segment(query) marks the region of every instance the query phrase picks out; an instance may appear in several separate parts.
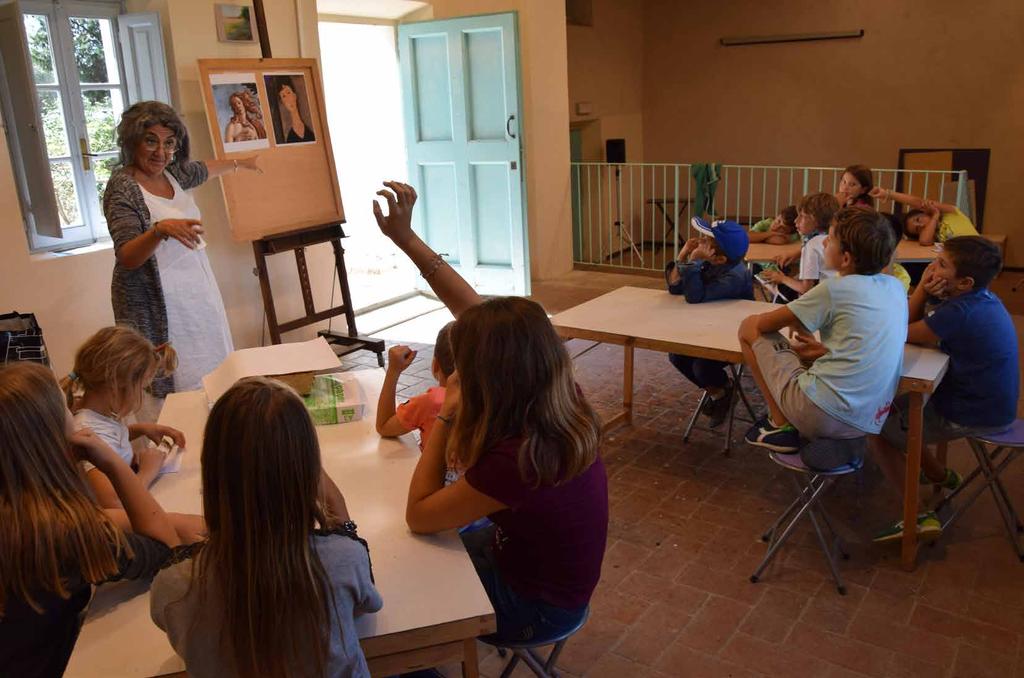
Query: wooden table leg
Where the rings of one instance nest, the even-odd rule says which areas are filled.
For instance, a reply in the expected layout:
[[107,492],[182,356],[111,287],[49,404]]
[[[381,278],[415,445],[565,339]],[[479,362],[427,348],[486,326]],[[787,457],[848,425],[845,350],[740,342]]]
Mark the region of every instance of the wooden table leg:
[[915,570],[918,544],[916,528],[917,522],[919,491],[919,480],[923,440],[923,414],[924,398],[921,392],[909,392],[909,403],[910,424],[907,439],[904,498],[902,550],[901,548],[901,563],[904,570],[910,571]]
[[464,649],[462,665],[462,672],[463,678],[479,678],[479,672],[477,646],[477,642],[475,638],[471,638],[464,641]]
[[634,355],[635,353],[635,339],[629,338],[624,345],[623,397],[624,422],[628,424],[632,424],[633,402]]

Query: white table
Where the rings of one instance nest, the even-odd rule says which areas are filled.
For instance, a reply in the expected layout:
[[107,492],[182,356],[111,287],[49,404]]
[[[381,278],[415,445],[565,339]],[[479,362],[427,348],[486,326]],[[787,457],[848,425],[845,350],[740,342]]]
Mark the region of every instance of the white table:
[[[385,600],[382,611],[357,619],[357,629],[373,675],[392,675],[403,671],[457,661],[463,662],[463,675],[477,676],[476,636],[495,631],[494,610],[455,531],[433,536],[412,535],[405,524],[405,509],[409,482],[420,452],[410,434],[397,440],[381,439],[374,430],[376,407],[384,370],[373,369],[347,373],[358,378],[366,396],[367,410],[363,420],[343,425],[317,427],[324,468],[341,490],[362,536],[368,540],[376,585]],[[99,586],[65,675],[69,677],[154,676],[183,671],[184,665],[163,634],[150,620],[148,583],[128,582]],[[202,433],[208,413],[205,395],[199,391],[169,396],[159,421],[183,430],[190,447],[179,473],[162,477],[152,488],[153,495],[167,511],[201,513],[200,460]]]
[[[553,316],[551,320],[560,336],[620,345],[624,347],[623,409],[606,422],[606,426],[632,422],[633,370],[635,348],[642,348],[740,364],[743,359],[737,334],[740,323],[749,315],[767,312],[779,308],[775,304],[743,300],[725,300],[691,305],[680,295],[671,295],[666,291],[629,287],[623,287]],[[948,367],[948,356],[940,351],[907,344],[905,348],[900,391],[910,394],[910,427],[907,450],[904,519],[906,525],[916,525],[922,441],[924,401],[940,383]],[[902,562],[905,569],[913,569],[916,564],[917,543],[915,530],[904,530]]]

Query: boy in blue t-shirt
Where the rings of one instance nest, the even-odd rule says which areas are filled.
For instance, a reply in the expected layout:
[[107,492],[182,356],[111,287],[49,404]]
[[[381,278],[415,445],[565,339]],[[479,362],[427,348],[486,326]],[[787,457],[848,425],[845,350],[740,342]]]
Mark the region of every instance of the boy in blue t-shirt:
[[[896,244],[891,227],[874,209],[856,207],[841,209],[836,215],[825,244],[825,264],[840,276],[825,279],[796,300],[772,312],[747,317],[738,329],[741,349],[769,409],[769,416],[760,420],[745,434],[748,443],[784,453],[800,450],[801,438],[831,440],[801,451],[806,464],[821,469],[837,467],[862,454],[864,435],[880,431],[898,386],[902,363],[907,314],[904,290],[896,279],[880,272],[887,267]],[[788,341],[778,332],[788,326],[795,332]],[[812,334],[820,330],[820,343]]]
[[[981,236],[961,236],[947,240],[934,262],[927,267],[919,284],[909,299],[908,342],[937,347],[949,355],[950,362],[945,376],[924,409],[924,446],[1005,430],[1015,421],[1019,392],[1019,361],[1016,331],[1010,316],[1000,300],[986,288],[1001,268],[1001,255],[997,246]],[[896,487],[904,488],[905,451],[909,425],[907,396],[896,399],[875,446],[878,462]],[[943,467],[925,446],[922,452],[922,482],[939,484],[953,491],[963,480],[957,472]],[[941,524],[933,511],[918,515],[918,534],[935,535],[941,532]],[[876,536],[876,542],[902,538],[902,525],[900,521]],[[942,301],[929,313],[925,312],[929,296]]]
[[[753,277],[743,261],[749,246],[749,237],[745,229],[735,221],[716,221],[710,224],[702,218],[693,218],[690,223],[701,235],[688,240],[680,252],[677,259],[666,266],[666,283],[671,294],[684,296],[687,302],[691,304],[727,299],[753,299]],[[705,404],[703,413],[709,417],[709,425],[713,428],[722,424],[729,412],[733,386],[727,372],[728,363],[670,353],[669,360],[688,380],[708,392],[710,398]]]

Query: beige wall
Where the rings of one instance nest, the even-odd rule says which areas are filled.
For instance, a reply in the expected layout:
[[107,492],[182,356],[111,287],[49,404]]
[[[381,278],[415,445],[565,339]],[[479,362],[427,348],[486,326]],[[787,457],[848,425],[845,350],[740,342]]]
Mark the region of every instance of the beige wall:
[[[710,1],[644,0],[643,129],[646,161],[720,161],[725,163],[835,165],[863,163],[878,167],[896,167],[899,148],[988,148],[992,150],[984,230],[1009,235],[1009,265],[1024,266],[1024,221],[1020,216],[1018,186],[1024,173],[1024,64],[1020,52],[1024,2],[963,3],[958,0],[907,0],[851,4],[837,0],[792,0],[768,3],[757,0]],[[864,39],[724,48],[717,45],[719,37],[841,30],[864,28]]]
[[[0,137],[0,310],[35,311],[43,327],[57,373],[69,371],[75,349],[92,332],[113,322],[109,287],[114,258],[110,248],[86,254],[29,256],[5,138]],[[259,46],[239,46],[217,42],[211,3],[152,0],[128,0],[128,11],[161,11],[175,103],[190,129],[196,158],[212,157],[211,143],[200,94],[195,60],[202,57],[259,57]],[[228,233],[222,194],[217,179],[196,190],[196,200],[202,212],[209,243],[208,252],[223,295],[236,345],[242,347],[258,344],[262,328],[262,306],[257,279],[252,275],[253,257],[250,245],[234,243]],[[317,56],[315,1],[299,0],[302,16],[297,18],[295,0],[265,0],[275,57],[299,56],[299,31],[301,25],[306,56]],[[301,301],[292,263],[281,261],[271,268],[281,315],[301,313]],[[312,279],[330,281],[329,254],[310,256]],[[331,289],[324,283],[318,299],[324,306]],[[313,329],[294,334],[298,337],[311,335]]]
[[[513,11],[518,11],[525,162],[526,166],[528,231],[531,275],[535,279],[547,279],[570,271],[572,264],[571,207],[569,178],[568,97],[567,55],[564,2],[557,0],[433,0],[432,18],[443,19],[469,15]],[[415,19],[430,18],[424,13],[419,13]]]
[[[570,122],[583,129],[583,160],[600,162],[605,159],[604,140],[610,138],[625,138],[628,162],[642,162],[644,155],[643,132],[643,101],[644,11],[642,2],[623,2],[619,0],[593,0],[593,26],[567,26]],[[578,115],[575,108],[578,102],[588,102],[592,108],[591,114]]]

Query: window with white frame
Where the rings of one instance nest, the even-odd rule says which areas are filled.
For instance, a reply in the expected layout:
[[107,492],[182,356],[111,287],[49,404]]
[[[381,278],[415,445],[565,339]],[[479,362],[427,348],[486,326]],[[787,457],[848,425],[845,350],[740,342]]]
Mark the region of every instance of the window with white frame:
[[[126,106],[142,98],[159,98],[167,102],[166,76],[157,15],[120,15],[120,0],[21,0],[17,5],[21,20],[22,42],[26,68],[19,70],[10,46],[4,56],[4,83],[9,102],[4,111],[12,160],[18,178],[30,249],[35,252],[76,247],[109,238],[102,209],[103,190],[118,161],[115,129]],[[39,186],[52,184],[52,205],[43,205],[48,195],[40,195]],[[34,104],[34,111],[19,120],[14,107]],[[32,160],[41,153],[44,158],[33,166]],[[149,31],[139,41],[137,30]],[[154,88],[153,80],[162,80],[161,86]],[[50,176],[39,177],[40,169]],[[10,36],[0,32],[0,39]]]

